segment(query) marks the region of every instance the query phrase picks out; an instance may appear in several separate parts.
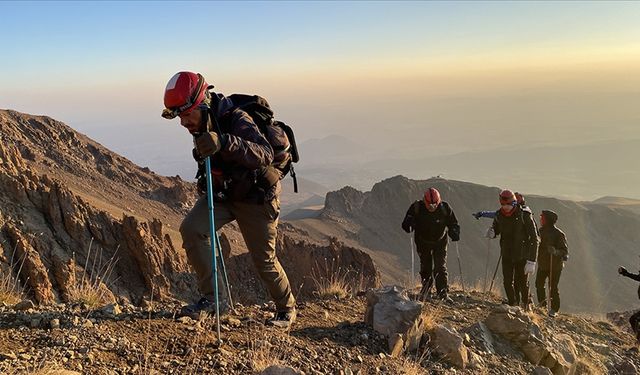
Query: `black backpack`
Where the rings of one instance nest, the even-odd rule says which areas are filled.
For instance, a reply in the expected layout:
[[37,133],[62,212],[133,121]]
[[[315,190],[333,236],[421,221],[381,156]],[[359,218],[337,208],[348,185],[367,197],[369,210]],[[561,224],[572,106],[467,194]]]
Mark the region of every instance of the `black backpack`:
[[266,99],[257,95],[233,94],[227,97],[234,103],[234,108],[238,108],[248,113],[272,147],[274,151],[274,159],[271,166],[281,173],[279,179],[283,179],[288,173],[292,176],[294,185],[294,192],[298,192],[297,180],[293,164],[299,162],[299,155],[293,131],[291,127],[280,121],[274,120],[274,114],[269,105]]

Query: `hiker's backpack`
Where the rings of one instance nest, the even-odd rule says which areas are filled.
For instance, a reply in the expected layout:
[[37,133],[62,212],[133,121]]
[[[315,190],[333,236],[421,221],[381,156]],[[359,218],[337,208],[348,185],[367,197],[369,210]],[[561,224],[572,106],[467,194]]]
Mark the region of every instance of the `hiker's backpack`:
[[294,192],[298,192],[297,180],[293,164],[299,162],[299,155],[293,131],[291,127],[280,121],[274,120],[274,114],[269,105],[266,99],[257,95],[233,94],[227,97],[232,101],[234,108],[238,108],[249,114],[261,132],[265,137],[272,147],[274,152],[274,159],[271,166],[280,171],[280,179],[284,178],[288,173],[292,176],[294,185]]

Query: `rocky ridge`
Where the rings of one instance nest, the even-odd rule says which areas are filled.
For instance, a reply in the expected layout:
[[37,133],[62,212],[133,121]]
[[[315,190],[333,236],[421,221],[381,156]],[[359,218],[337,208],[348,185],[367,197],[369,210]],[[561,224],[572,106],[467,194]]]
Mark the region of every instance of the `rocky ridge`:
[[222,345],[217,344],[213,317],[203,316],[198,320],[175,317],[176,305],[153,301],[142,307],[112,304],[96,310],[89,310],[80,305],[60,304],[44,308],[26,304],[20,308],[0,307],[0,371],[11,373],[30,371],[44,363],[56,369],[93,374],[197,373],[258,374],[271,366],[280,366],[295,374],[521,374],[635,374],[640,363],[637,347],[629,344],[634,338],[608,322],[592,318],[561,314],[555,319],[547,318],[542,310],[531,312],[502,305],[495,297],[475,292],[467,294],[455,289],[451,306],[436,301],[418,303],[421,329],[416,346],[404,351],[394,351],[390,334],[379,332],[380,321],[367,325],[369,312],[374,306],[363,297],[350,295],[342,299],[310,299],[299,304],[299,317],[292,329],[287,332],[265,326],[263,321],[272,315],[270,304],[236,306],[236,311],[222,317]]

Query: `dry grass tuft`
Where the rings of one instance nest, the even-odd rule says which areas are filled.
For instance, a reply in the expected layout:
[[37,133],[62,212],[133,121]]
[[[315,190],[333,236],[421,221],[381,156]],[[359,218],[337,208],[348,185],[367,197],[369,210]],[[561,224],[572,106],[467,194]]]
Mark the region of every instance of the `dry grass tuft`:
[[[14,276],[11,268],[13,264],[13,259],[17,248],[14,248],[8,268],[6,270],[2,270],[0,274],[0,303],[4,303],[8,305],[15,305],[23,299],[24,293],[24,289],[20,282],[18,277]],[[16,275],[19,275],[25,262],[26,255],[19,260],[19,268]]]
[[14,305],[21,301],[23,294],[23,290],[17,278],[13,276],[10,270],[6,271],[2,271],[0,275],[0,302],[9,305]]
[[249,354],[250,362],[252,369],[256,374],[260,373],[270,366],[277,365],[285,365],[283,358],[283,351],[282,346],[276,346],[266,339],[266,334],[260,339],[255,339],[250,342]]
[[424,368],[423,368],[419,362],[410,357],[405,357],[399,366],[399,374],[404,375],[417,375],[428,374],[428,371]]
[[311,276],[315,286],[317,296],[322,299],[343,299],[351,296],[354,289],[351,282],[350,271],[342,269],[341,267],[335,267],[336,263],[334,258],[333,262],[328,266],[325,258],[325,272],[316,271],[321,267],[315,267]]
[[[116,263],[115,254],[104,264],[102,264],[102,251],[94,253],[92,264],[89,270],[89,262],[91,258],[91,254],[92,238],[89,249],[81,277],[75,277],[75,281],[68,291],[69,302],[74,303],[81,303],[90,308],[95,308],[109,302],[107,299],[108,283]],[[74,264],[76,263],[74,253]]]
[[526,311],[525,314],[529,317],[532,322],[538,326],[543,326],[545,323],[543,319],[543,318],[544,317],[534,310],[535,311]]
[[36,363],[32,366],[26,368],[14,369],[8,369],[4,370],[0,368],[2,370],[2,374],[7,375],[54,375],[65,374],[67,373],[64,367],[60,365],[55,361],[46,358]]
[[423,308],[421,315],[425,325],[425,329],[428,331],[434,328],[436,324],[440,321],[443,315],[443,311],[441,306],[431,306],[425,305],[425,308]]

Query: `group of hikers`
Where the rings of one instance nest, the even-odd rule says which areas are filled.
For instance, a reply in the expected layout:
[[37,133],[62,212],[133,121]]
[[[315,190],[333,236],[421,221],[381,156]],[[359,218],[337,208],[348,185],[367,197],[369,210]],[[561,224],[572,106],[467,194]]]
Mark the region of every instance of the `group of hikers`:
[[[502,268],[504,288],[508,304],[514,306],[519,305],[526,309],[531,308],[531,300],[529,284],[529,275],[537,271],[535,283],[539,305],[547,307],[550,316],[555,316],[561,306],[558,285],[564,262],[568,259],[568,248],[565,234],[556,225],[559,216],[551,210],[543,210],[540,216],[541,229],[538,229],[531,210],[526,206],[523,196],[510,190],[502,190],[499,195],[500,209],[493,211],[480,211],[472,214],[477,219],[482,217],[494,219],[485,236],[490,239],[500,236],[500,256]],[[422,299],[429,300],[434,297],[450,303],[446,262],[448,237],[454,242],[460,240],[460,226],[453,210],[449,204],[442,200],[438,190],[432,187],[425,191],[424,198],[411,204],[402,223],[402,229],[408,233],[414,232],[414,239],[420,260],[420,273],[422,284],[420,295]],[[545,285],[548,281],[550,292],[550,307],[545,290]],[[436,293],[432,296],[432,290],[434,278]]]
[[[292,131],[285,124],[273,120],[273,113],[264,99],[256,96],[238,95],[225,96],[212,90],[200,73],[184,71],[174,74],[165,88],[163,117],[169,119],[179,117],[180,123],[194,138],[193,158],[198,162],[198,186],[202,194],[179,227],[188,261],[195,270],[201,298],[195,303],[183,307],[180,315],[193,315],[201,312],[228,308],[228,300],[218,300],[218,286],[221,275],[216,268],[214,234],[227,223],[236,220],[257,271],[276,306],[276,313],[266,324],[288,329],[296,318],[296,302],[287,276],[276,255],[277,228],[280,211],[280,179],[290,172],[297,188],[292,162],[298,158]],[[537,270],[535,283],[539,305],[548,307],[549,316],[555,316],[561,306],[558,285],[563,267],[568,258],[568,248],[565,234],[556,226],[558,215],[549,209],[541,212],[539,229],[522,195],[504,189],[499,195],[500,209],[493,211],[480,211],[473,214],[476,219],[490,218],[494,221],[485,234],[488,239],[500,236],[501,260],[506,301],[509,305],[531,307],[528,277]],[[402,223],[402,230],[413,233],[420,261],[421,297],[425,299],[438,298],[450,304],[446,262],[448,238],[455,242],[460,240],[460,228],[452,207],[442,199],[437,189],[429,187],[423,198],[410,206]],[[640,312],[630,319],[635,332],[640,332]],[[620,266],[619,273],[640,281],[640,275],[633,275]],[[550,287],[550,297],[545,294],[545,282]],[[434,280],[436,293],[432,295]]]

